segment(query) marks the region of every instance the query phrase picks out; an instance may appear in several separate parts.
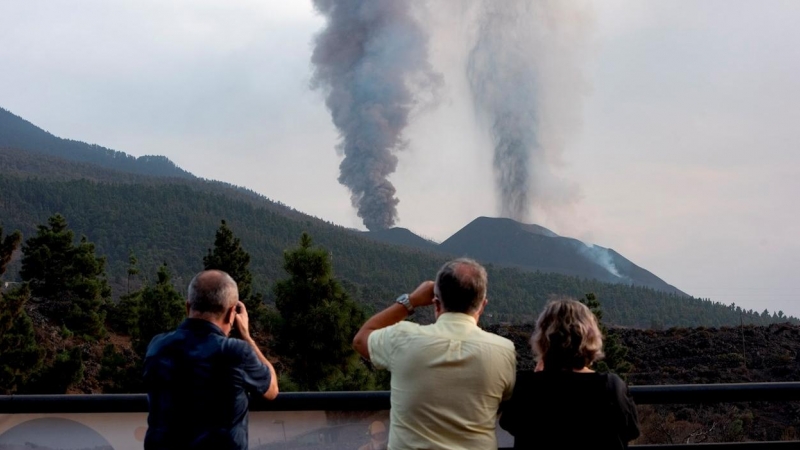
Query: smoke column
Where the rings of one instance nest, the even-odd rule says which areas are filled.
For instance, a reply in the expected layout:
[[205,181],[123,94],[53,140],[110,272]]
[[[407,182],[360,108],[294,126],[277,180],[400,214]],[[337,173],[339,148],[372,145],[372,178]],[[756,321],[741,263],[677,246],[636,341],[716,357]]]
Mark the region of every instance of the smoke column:
[[339,182],[349,188],[353,205],[369,230],[392,227],[397,218],[396,190],[387,177],[395,171],[398,160],[394,153],[406,145],[402,135],[418,93],[435,84],[436,80],[427,60],[427,35],[412,15],[413,0],[313,0],[314,6],[327,20],[327,25],[316,37],[312,60],[314,67],[312,86],[325,89],[326,103],[342,139],[336,148],[345,155],[340,165]]
[[559,163],[567,138],[579,128],[583,94],[586,90],[581,69],[582,52],[587,41],[590,22],[587,9],[577,1],[533,0],[481,0],[472,19],[476,25],[474,41],[467,63],[467,76],[478,116],[489,126],[494,145],[493,165],[501,215],[520,221],[529,221],[532,207],[558,209],[566,196],[559,193],[558,179],[550,169]]

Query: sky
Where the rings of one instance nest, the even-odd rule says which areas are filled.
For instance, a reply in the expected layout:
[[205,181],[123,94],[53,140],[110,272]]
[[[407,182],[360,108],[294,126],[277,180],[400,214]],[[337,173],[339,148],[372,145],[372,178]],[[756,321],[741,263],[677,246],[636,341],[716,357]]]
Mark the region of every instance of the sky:
[[[542,180],[545,206],[535,208],[529,220],[559,233],[613,249],[691,295],[762,311],[766,308],[800,316],[800,297],[795,286],[800,270],[800,214],[791,199],[800,197],[800,88],[799,3],[794,1],[688,0],[590,0],[579,6],[585,41],[570,63],[578,77],[554,78],[549,103],[570,102],[574,115],[560,119],[560,157],[550,163],[553,180]],[[326,24],[306,0],[170,0],[75,0],[0,0],[0,106],[61,137],[85,141],[136,155],[161,154],[198,176],[240,184],[302,211],[348,227],[363,229],[344,186],[338,184],[339,136],[324,102],[324,92],[311,89],[313,38]],[[490,136],[476,122],[463,71],[465,56],[458,17],[440,3],[429,2],[430,61],[445,81],[436,99],[415,109],[404,135],[409,145],[398,153],[398,169],[391,177],[400,198],[398,225],[441,242],[478,216],[495,216],[499,210],[493,184]]]

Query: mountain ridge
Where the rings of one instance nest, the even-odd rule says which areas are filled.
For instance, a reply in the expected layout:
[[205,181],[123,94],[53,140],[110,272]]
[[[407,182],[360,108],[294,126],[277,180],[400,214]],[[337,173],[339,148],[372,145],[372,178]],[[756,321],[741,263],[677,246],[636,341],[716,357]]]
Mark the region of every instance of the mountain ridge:
[[561,236],[543,226],[518,222],[512,219],[480,216],[439,244],[426,240],[407,229],[397,228],[367,233],[374,239],[395,244],[427,249],[454,256],[465,256],[486,262],[519,268],[525,270],[558,273],[566,275],[596,279],[604,282],[644,286],[672,293],[688,295],[609,248],[587,243],[574,238]]
[[[631,283],[671,292],[683,293],[651,273],[634,264],[617,253],[599,246],[581,246],[579,240],[560,236],[546,228],[535,224],[524,224],[508,219],[481,216],[475,219],[440,244],[425,239],[404,228],[393,228],[362,233],[369,239],[416,249],[460,256],[469,256],[484,261],[528,270],[559,273],[567,275],[591,278],[613,283]],[[0,165],[10,172],[25,175],[35,172],[41,175],[42,164],[35,168],[28,157],[28,167],[10,167],[26,158],[19,151],[36,153],[42,158],[66,158],[75,162],[71,168],[85,178],[105,182],[150,183],[155,182],[170,182],[164,179],[176,178],[187,180],[196,188],[207,192],[225,188],[237,197],[248,196],[257,203],[265,201],[270,203],[261,205],[281,212],[281,205],[248,189],[212,180],[204,180],[179,167],[163,156],[146,156],[135,158],[125,153],[99,146],[57,137],[5,109],[0,108],[0,148],[5,148],[4,153],[18,152],[13,158],[6,154]],[[63,178],[66,171],[59,167],[57,171],[52,170],[46,175],[51,178]],[[309,216],[287,207],[284,212],[309,220]],[[620,274],[616,268],[617,263],[628,270]],[[92,165],[104,168],[105,172],[93,170]],[[551,255],[551,258],[541,258],[538,254]],[[498,254],[497,247],[503,247],[503,254]],[[161,180],[155,181],[141,176],[154,177]],[[581,256],[595,263],[589,265]],[[78,163],[90,165],[77,168]],[[488,239],[490,246],[481,245]],[[59,166],[51,162],[50,167]]]
[[394,227],[382,230],[373,230],[362,232],[364,236],[375,241],[410,247],[415,248],[431,250],[435,250],[438,244],[430,240],[424,238],[414,233],[408,229],[399,227]]
[[[427,249],[376,242],[364,234],[302,213],[247,189],[211,180],[130,173],[129,166],[111,169],[86,162],[76,162],[38,152],[0,146],[0,221],[7,230],[20,229],[28,237],[55,212],[63,213],[78,237],[84,234],[108,260],[108,274],[117,295],[123,292],[129,252],[133,249],[139,259],[142,273],[152,275],[164,261],[175,275],[174,282],[181,289],[201,266],[202,257],[211,242],[220,219],[225,219],[251,256],[255,287],[271,301],[267,287],[283,276],[283,251],[296,246],[301,232],[308,232],[333,258],[335,275],[344,282],[348,291],[369,310],[381,308],[388,300],[430,278],[450,255]],[[548,298],[555,295],[579,298],[591,291],[600,298],[610,323],[626,326],[646,327],[655,322],[668,325],[718,325],[738,323],[740,314],[745,313],[745,320],[757,324],[768,323],[771,318],[706,299],[699,299],[639,286],[612,284],[581,277],[516,268],[483,260],[489,273],[491,301],[485,319],[494,322],[527,322],[534,319]],[[544,228],[528,225],[521,231],[528,235],[550,240],[553,233]],[[396,233],[416,240],[411,232]],[[8,136],[2,134],[0,141],[9,142]]]
[[46,155],[55,156],[93,164],[108,168],[146,175],[163,176],[171,176],[185,178],[196,178],[193,174],[179,167],[165,156],[151,155],[145,155],[138,158],[123,152],[109,149],[98,145],[58,137],[1,107],[0,108],[0,148],[12,148],[34,152]]

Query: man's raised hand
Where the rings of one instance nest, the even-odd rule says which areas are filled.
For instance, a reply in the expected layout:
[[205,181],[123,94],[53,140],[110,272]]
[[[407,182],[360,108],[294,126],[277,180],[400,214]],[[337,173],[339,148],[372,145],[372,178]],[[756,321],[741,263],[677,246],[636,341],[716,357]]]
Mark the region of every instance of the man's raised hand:
[[423,307],[433,304],[434,294],[434,281],[425,281],[418,286],[409,296],[409,302],[414,307]]
[[236,314],[234,320],[234,327],[238,332],[242,339],[246,340],[250,339],[249,328],[249,318],[248,313],[245,306],[243,302],[238,301],[236,308]]

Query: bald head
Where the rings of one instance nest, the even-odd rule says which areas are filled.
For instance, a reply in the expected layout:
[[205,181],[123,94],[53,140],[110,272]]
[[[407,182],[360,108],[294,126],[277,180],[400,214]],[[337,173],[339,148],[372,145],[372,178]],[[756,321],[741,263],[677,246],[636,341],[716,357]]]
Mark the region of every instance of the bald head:
[[485,269],[473,259],[461,258],[446,263],[438,272],[434,289],[435,296],[439,299],[443,307],[447,312],[472,313],[479,310],[486,296],[487,284],[487,274]]
[[215,316],[221,316],[228,310],[236,305],[238,301],[238,288],[236,283],[227,273],[217,270],[208,270],[199,273],[193,278],[189,285],[188,292],[188,302],[190,311],[203,314],[209,314]]

